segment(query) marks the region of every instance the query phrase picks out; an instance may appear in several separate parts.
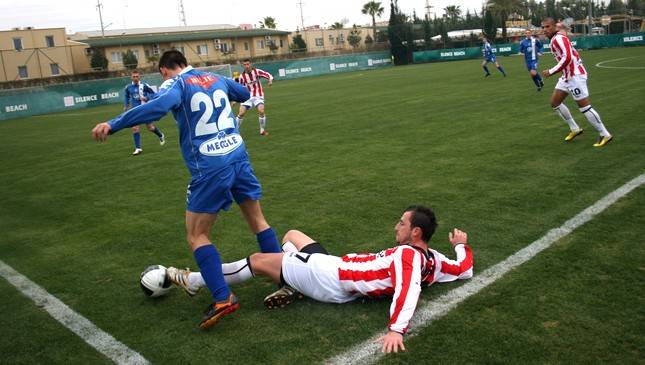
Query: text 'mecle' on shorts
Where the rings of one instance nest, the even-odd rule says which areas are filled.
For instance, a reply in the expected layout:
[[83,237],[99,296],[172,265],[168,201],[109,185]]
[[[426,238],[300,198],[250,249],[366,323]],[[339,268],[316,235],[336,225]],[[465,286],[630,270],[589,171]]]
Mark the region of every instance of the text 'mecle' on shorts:
[[248,160],[236,162],[210,175],[206,175],[192,180],[187,190],[187,210],[196,213],[216,213],[222,210],[228,210],[234,200],[238,205],[248,199],[253,200],[260,200],[262,193],[261,186]]
[[587,98],[589,94],[587,86],[587,75],[575,75],[566,80],[562,77],[560,77],[555,87],[555,89],[561,90],[571,95],[575,101],[581,100]]
[[241,104],[241,105],[246,107],[248,109],[252,109],[250,108],[256,107],[261,104],[264,104],[264,99],[263,97],[255,96],[249,99]]
[[299,252],[289,252],[284,254],[282,261],[282,275],[286,283],[304,295],[318,301],[330,303],[344,303],[354,300],[360,296],[360,294],[348,292],[342,288],[339,278],[338,269],[342,261],[341,257],[316,253],[310,254]]

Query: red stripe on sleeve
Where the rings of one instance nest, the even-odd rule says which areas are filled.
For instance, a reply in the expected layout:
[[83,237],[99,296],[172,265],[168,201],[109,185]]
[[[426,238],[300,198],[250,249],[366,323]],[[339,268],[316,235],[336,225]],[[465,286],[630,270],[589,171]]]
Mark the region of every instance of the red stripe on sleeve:
[[400,286],[396,279],[396,270],[395,266],[398,260],[394,260],[390,266],[390,270],[392,273],[392,281],[395,288],[395,292],[399,291],[399,295],[396,301],[395,308],[391,316],[390,322],[390,326],[396,323],[403,307],[405,303],[412,279],[413,263],[415,251],[413,248],[403,249],[401,253],[401,271],[402,273]]

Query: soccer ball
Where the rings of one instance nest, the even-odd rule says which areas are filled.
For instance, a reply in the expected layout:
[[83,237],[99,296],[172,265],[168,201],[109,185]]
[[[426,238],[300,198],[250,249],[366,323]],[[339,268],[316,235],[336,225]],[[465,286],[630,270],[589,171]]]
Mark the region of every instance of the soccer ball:
[[157,297],[165,295],[172,287],[172,282],[167,278],[166,271],[166,267],[159,265],[152,265],[145,269],[140,276],[140,286],[146,296],[151,297]]

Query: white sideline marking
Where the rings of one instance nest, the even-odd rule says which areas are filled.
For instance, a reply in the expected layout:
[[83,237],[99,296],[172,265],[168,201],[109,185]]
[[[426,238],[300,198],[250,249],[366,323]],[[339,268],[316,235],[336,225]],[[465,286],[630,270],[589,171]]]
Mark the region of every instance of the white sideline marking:
[[[566,222],[561,226],[547,232],[544,236],[495,265],[476,275],[463,285],[418,308],[411,326],[412,331],[407,337],[413,337],[434,320],[439,318],[446,314],[467,298],[477,293],[516,267],[526,262],[558,240],[566,236],[574,230],[589,221],[596,215],[636,188],[645,183],[645,172],[607,195]],[[386,334],[385,330],[369,339],[352,347],[343,353],[323,362],[325,364],[359,364],[372,363],[385,355],[380,352],[381,343],[375,343],[376,339]]]
[[614,59],[603,61],[596,64],[595,66],[600,68],[619,69],[645,69],[645,67],[637,66],[605,66],[604,64],[606,63],[615,62],[628,59],[635,58],[637,57],[635,56],[631,57],[629,57]]
[[142,356],[97,327],[87,319],[81,315],[75,312],[58,299],[2,261],[0,259],[0,276],[4,277],[7,281],[35,303],[39,307],[43,308],[55,319],[77,335],[91,346],[117,364],[131,365],[129,364],[149,364],[149,362]]

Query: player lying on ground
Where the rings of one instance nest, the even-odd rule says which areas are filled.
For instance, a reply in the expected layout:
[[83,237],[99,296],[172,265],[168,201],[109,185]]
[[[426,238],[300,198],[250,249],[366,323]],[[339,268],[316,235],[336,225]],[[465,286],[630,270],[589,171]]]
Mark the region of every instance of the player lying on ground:
[[[457,229],[448,235],[458,260],[451,260],[427,245],[436,228],[436,219],[432,210],[421,206],[411,206],[406,209],[395,227],[397,246],[376,253],[362,254],[348,254],[341,257],[330,255],[321,245],[305,234],[296,230],[289,231],[283,238],[283,253],[256,253],[246,258],[230,264],[224,264],[222,268],[228,284],[235,284],[243,282],[258,274],[269,276],[274,281],[291,287],[284,286],[279,290],[265,298],[266,307],[281,307],[290,303],[297,298],[299,292],[318,301],[332,303],[345,303],[364,296],[372,297],[391,296],[389,331],[381,340],[383,344],[382,351],[387,353],[404,349],[403,336],[407,331],[421,292],[422,285],[428,286],[437,282],[446,282],[471,278],[473,274],[473,259],[471,250],[467,244],[467,234]],[[204,284],[200,274],[169,267],[167,273],[172,282],[184,288],[188,294],[194,295]]]

